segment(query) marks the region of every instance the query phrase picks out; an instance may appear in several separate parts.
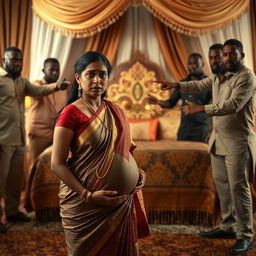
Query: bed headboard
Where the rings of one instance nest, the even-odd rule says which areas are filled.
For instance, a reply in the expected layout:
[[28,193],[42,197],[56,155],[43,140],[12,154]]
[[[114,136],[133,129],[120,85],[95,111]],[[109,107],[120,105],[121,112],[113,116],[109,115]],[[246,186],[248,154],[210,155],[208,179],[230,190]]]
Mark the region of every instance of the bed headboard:
[[156,83],[152,83],[151,81],[158,80],[166,80],[160,67],[155,63],[151,62],[145,58],[143,54],[137,51],[130,61],[125,62],[121,64],[114,68],[113,73],[113,78],[109,82],[108,95],[108,99],[112,101],[121,107],[125,111],[128,118],[131,119],[150,119],[161,116],[166,112],[166,110],[157,105],[151,105],[146,102],[146,98],[148,93],[155,96],[159,99],[166,100],[169,96],[169,91],[161,91],[159,87]]

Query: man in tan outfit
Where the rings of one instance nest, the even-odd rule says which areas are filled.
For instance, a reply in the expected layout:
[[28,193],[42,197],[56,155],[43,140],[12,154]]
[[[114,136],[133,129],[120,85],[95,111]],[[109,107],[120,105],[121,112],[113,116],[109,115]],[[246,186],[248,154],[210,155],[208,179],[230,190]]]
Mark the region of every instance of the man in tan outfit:
[[247,68],[243,64],[244,53],[243,52],[243,47],[240,41],[231,38],[224,43],[222,60],[226,73],[222,76],[215,75],[200,81],[195,81],[178,83],[162,82],[160,87],[164,90],[173,88],[179,89],[183,92],[200,92],[212,89],[213,103],[208,105],[197,105],[188,101],[186,106],[180,108],[186,114],[194,114],[200,112],[204,112],[209,116],[213,116],[213,131],[209,143],[213,173],[214,178],[220,202],[221,210],[221,219],[219,228],[209,232],[201,232],[200,235],[207,238],[236,238],[237,240],[231,249],[230,254],[240,254],[245,253],[253,247],[253,223],[252,200],[249,183],[254,177],[254,173],[256,150],[254,127],[254,103],[256,91],[256,79],[254,74]]
[[[63,81],[51,84],[51,86],[39,86],[32,85],[27,79],[19,77],[22,69],[23,57],[21,50],[15,47],[5,48],[3,60],[3,68],[0,68],[0,202],[5,198],[5,209],[8,222],[9,221],[29,221],[30,219],[23,213],[18,210],[20,199],[21,187],[23,176],[24,147],[25,143],[24,114],[24,99],[26,95],[33,96],[44,96],[59,90],[65,90],[71,82]],[[5,227],[0,221],[0,233],[7,232]],[[0,206],[0,216],[2,216],[2,209]]]
[[[27,129],[29,141],[29,151],[30,155],[31,165],[35,162],[36,158],[49,146],[52,144],[55,121],[58,115],[58,112],[65,106],[66,100],[66,91],[58,91],[43,97],[31,97],[31,104],[29,109],[28,120],[28,124]],[[59,78],[60,66],[58,60],[54,58],[47,58],[44,62],[42,71],[44,75],[43,79],[32,82],[35,86],[50,85],[56,83]]]

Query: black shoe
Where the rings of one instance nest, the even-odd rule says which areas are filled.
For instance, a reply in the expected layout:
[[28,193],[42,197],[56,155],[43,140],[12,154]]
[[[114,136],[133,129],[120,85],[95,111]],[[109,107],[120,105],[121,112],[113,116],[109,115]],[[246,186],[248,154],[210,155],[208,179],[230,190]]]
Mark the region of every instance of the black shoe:
[[16,213],[18,214],[7,216],[7,220],[11,222],[27,222],[31,221],[31,218],[30,218],[25,214],[21,212]]
[[6,229],[5,225],[0,222],[0,233],[6,233],[7,229]]
[[205,238],[209,238],[224,239],[236,239],[236,233],[234,232],[226,232],[222,230],[219,228],[213,230],[212,231],[206,232],[200,232],[200,236]]
[[248,252],[251,248],[252,250],[253,244],[253,240],[251,239],[238,239],[234,245],[231,249],[230,254],[233,255],[242,254]]

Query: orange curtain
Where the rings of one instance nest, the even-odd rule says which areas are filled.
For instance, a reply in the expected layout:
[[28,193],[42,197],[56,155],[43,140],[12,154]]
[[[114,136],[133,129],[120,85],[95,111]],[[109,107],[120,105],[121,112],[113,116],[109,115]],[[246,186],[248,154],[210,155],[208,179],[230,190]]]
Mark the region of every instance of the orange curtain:
[[[256,44],[256,2],[255,0],[251,0],[250,9],[251,28],[252,40],[252,45],[255,46]],[[256,72],[256,51],[254,46],[253,49],[253,60],[254,68],[254,72]]]
[[112,63],[113,63],[115,59],[119,44],[122,33],[124,29],[125,21],[125,17],[123,16],[115,23],[106,29],[90,37],[85,51],[98,51],[102,53],[107,57],[111,64]]
[[4,57],[3,56],[4,49],[8,47],[13,46],[20,48],[23,52],[23,69],[22,76],[29,77],[30,53],[31,28],[32,21],[31,0],[0,0],[1,9],[0,10],[0,58]]
[[88,0],[84,1],[78,0],[33,0],[33,9],[34,13],[47,23],[51,25],[53,29],[67,36],[78,37],[87,37],[99,32],[106,28],[117,21],[131,4],[129,0]]
[[157,36],[160,47],[166,64],[171,74],[177,82],[178,81],[182,79],[188,74],[187,69],[187,55],[186,50],[181,37],[179,33],[173,30],[166,26],[157,19],[153,17],[153,22]]
[[162,22],[173,29],[179,32],[186,34],[193,35],[197,35],[203,30],[207,30],[215,28],[238,16],[247,9],[250,0],[203,0],[177,0],[173,1],[167,0],[144,0],[144,6],[155,16]]

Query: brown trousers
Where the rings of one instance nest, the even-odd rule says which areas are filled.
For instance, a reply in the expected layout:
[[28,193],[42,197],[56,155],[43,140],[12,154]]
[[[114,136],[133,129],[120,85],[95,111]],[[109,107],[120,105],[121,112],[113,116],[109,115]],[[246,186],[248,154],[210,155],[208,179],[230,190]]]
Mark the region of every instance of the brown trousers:
[[[24,146],[20,146],[0,145],[0,198],[5,197],[5,210],[7,216],[17,214],[20,201],[21,189],[24,173],[24,154],[25,148]],[[2,215],[2,211],[0,206],[0,216]]]

